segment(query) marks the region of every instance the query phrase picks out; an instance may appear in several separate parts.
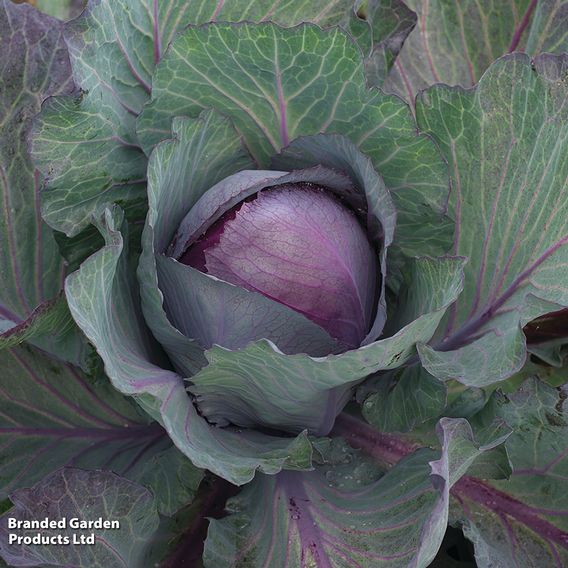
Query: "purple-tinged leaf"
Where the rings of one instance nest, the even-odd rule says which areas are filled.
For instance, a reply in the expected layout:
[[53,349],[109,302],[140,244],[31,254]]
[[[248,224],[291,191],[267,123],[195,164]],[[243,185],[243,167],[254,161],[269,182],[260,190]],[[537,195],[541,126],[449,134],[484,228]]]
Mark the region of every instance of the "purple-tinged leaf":
[[381,87],[388,74],[406,39],[415,27],[417,18],[415,13],[407,7],[405,3],[400,0],[367,0],[352,16],[349,26],[349,31],[356,39],[362,49],[365,56],[365,69],[368,85]]
[[[198,467],[206,468],[236,484],[246,483],[253,477],[257,469],[270,473],[275,473],[286,467],[297,469],[310,468],[312,448],[304,432],[295,438],[285,438],[249,431],[215,428],[199,415],[185,387],[183,377],[168,369],[156,351],[140,313],[140,296],[133,275],[129,271],[128,257],[123,252],[123,239],[118,229],[122,223],[122,214],[116,209],[112,211],[106,210],[97,225],[107,244],[82,264],[80,269],[66,279],[66,294],[72,314],[79,326],[96,347],[105,364],[105,370],[115,387],[123,393],[136,396],[139,403],[153,416],[158,417],[177,447]],[[151,286],[151,280],[144,284]]]
[[461,419],[443,419],[439,425],[439,435],[442,446],[441,456],[435,461],[436,452],[425,448],[405,458],[383,475],[370,458],[363,458],[342,441],[336,439],[325,454],[325,462],[310,473],[284,472],[272,477],[260,476],[228,504],[229,517],[219,521],[212,521],[204,553],[204,563],[207,568],[221,565],[290,566],[309,566],[328,568],[348,566],[373,567],[426,567],[435,556],[446,529],[450,487],[486,448],[477,446],[467,421]]
[[526,358],[525,339],[521,327],[536,317],[568,305],[567,273],[568,243],[568,126],[568,87],[564,79],[568,70],[568,56],[541,55],[532,62],[526,55],[514,54],[496,61],[473,90],[438,85],[424,91],[417,101],[417,115],[420,126],[435,138],[450,163],[455,190],[451,200],[451,213],[456,219],[454,253],[468,257],[464,292],[453,306],[433,346],[423,345],[418,348],[423,364],[430,373],[443,380],[456,379],[468,385],[483,386],[505,379],[521,368]]
[[566,396],[561,390],[551,388],[533,377],[525,382],[517,392],[506,396],[495,394],[485,413],[498,415],[515,430],[505,443],[513,468],[512,478],[507,481],[486,481],[473,477],[462,478],[451,491],[454,499],[453,521],[463,525],[465,534],[475,543],[477,564],[481,568],[505,568],[520,566],[547,566],[561,568],[568,562],[568,499],[566,489],[566,480],[568,476],[568,430],[564,404]]
[[410,0],[406,2],[418,15],[417,28],[410,34],[385,83],[385,89],[398,94],[412,103],[418,91],[436,83],[458,84],[467,87],[473,86],[493,61],[508,51],[515,32],[521,25],[525,11],[533,0],[482,0],[478,2],[453,2],[445,0]]
[[385,89],[401,96],[411,103],[419,91],[435,83],[442,83],[471,87],[478,81],[493,61],[505,54],[516,51],[525,51],[532,56],[542,53],[562,53],[568,51],[568,2],[561,0],[481,0],[474,2],[454,2],[450,0],[407,0],[407,4],[418,13],[417,27],[409,36],[385,83]]
[[535,55],[541,53],[562,53],[568,51],[568,1],[564,0],[539,0],[536,4],[532,15],[530,19],[530,29],[526,43],[526,52],[531,55]]
[[[494,394],[488,406],[472,419],[476,430],[486,442],[497,437],[502,439],[509,434],[503,427],[503,420],[513,430],[504,443],[513,471],[508,464],[499,465],[502,457],[495,453],[501,446],[482,454],[450,490],[450,523],[462,526],[465,533],[475,544],[477,565],[481,568],[504,568],[527,566],[548,566],[562,568],[568,559],[568,502],[565,489],[568,463],[567,424],[564,410],[566,395],[563,390],[550,387],[532,377],[517,392],[508,395]],[[418,447],[403,437],[380,433],[359,420],[344,413],[338,419],[333,434],[342,436],[361,449],[382,466],[395,464]],[[495,476],[496,468],[504,466],[509,480],[487,479]],[[491,463],[484,459],[492,453]]]
[[[144,568],[152,536],[158,528],[159,517],[154,496],[148,489],[108,471],[88,471],[72,468],[64,468],[45,478],[30,489],[18,489],[10,497],[14,504],[13,508],[0,517],[0,553],[10,566],[71,566],[79,568]],[[65,521],[66,528],[41,530],[9,529],[8,519],[20,521],[38,521],[46,518],[52,521]],[[27,544],[9,543],[9,535],[34,536],[39,533],[44,538],[54,538],[55,544]],[[119,527],[84,529],[74,529],[69,525],[72,519],[83,521],[116,521]],[[90,537],[94,537],[94,544],[78,545],[72,538]],[[69,542],[58,543],[57,538],[67,537]]]
[[39,111],[42,100],[47,96],[70,92],[73,86],[67,51],[62,35],[62,23],[26,5],[16,5],[8,0],[0,0],[0,49],[2,56],[0,67],[0,243],[0,332],[20,324],[28,325],[27,319],[37,307],[54,298],[61,289],[64,265],[50,230],[41,220],[39,191],[42,180],[38,171],[34,169],[26,146],[31,118]]
[[313,356],[323,356],[344,351],[348,348],[339,344],[322,328],[299,313],[263,295],[206,275],[199,271],[162,255],[156,257],[160,288],[164,296],[164,309],[175,328],[207,350],[217,344],[232,350],[242,348],[252,341],[269,338],[285,353],[307,353]]
[[[440,217],[445,211],[448,192],[447,167],[430,138],[418,132],[409,108],[398,98],[367,88],[362,54],[350,36],[337,29],[326,30],[307,24],[291,28],[283,28],[270,23],[259,25],[242,22],[235,24],[221,23],[188,28],[177,36],[154,73],[152,98],[138,119],[138,137],[148,153],[159,141],[170,138],[172,118],[176,116],[197,116],[206,108],[212,108],[231,118],[259,167],[266,168],[272,155],[302,135],[313,136],[323,132],[336,133],[348,137],[370,160],[395,196],[400,225],[405,235],[420,233],[413,243],[409,237],[405,253],[411,256],[423,254],[440,255],[447,251],[449,223],[440,223]],[[424,228],[436,224],[429,234]]]
[[396,334],[342,354],[315,358],[303,354],[285,355],[269,341],[257,341],[240,350],[231,351],[215,346],[205,353],[209,364],[191,378],[192,384],[190,388],[205,415],[216,421],[224,418],[238,424],[261,424],[265,426],[297,432],[307,427],[316,434],[327,434],[333,425],[336,416],[346,402],[352,387],[374,372],[401,367],[415,352],[415,345],[420,337],[428,336],[438,324],[449,302],[459,294],[463,260],[458,258],[430,259],[422,258],[415,261],[412,272],[417,296],[409,299],[401,318],[401,328]]
[[0,385],[0,441],[0,477],[2,481],[1,499],[17,488],[29,486],[63,466],[74,466],[91,469],[103,467],[151,487],[155,492],[161,513],[170,514],[190,501],[202,474],[174,447],[163,429],[156,423],[150,423],[133,402],[115,391],[103,376],[94,381],[70,365],[51,360],[40,352],[26,347],[0,350],[0,363],[3,370]]
[[[67,24],[65,34],[71,58],[75,83],[83,91],[78,98],[60,97],[47,103],[37,120],[33,138],[34,159],[47,178],[47,186],[43,199],[44,217],[51,226],[73,237],[88,226],[91,215],[104,206],[118,201],[123,204],[139,199],[144,193],[146,158],[141,152],[134,122],[152,92],[154,68],[161,59],[175,35],[189,24],[197,25],[216,20],[227,21],[276,21],[283,25],[295,25],[307,20],[326,26],[347,22],[353,6],[352,0],[293,0],[285,2],[236,0],[215,2],[207,0],[90,0],[82,16]],[[171,114],[167,127],[171,126]]]

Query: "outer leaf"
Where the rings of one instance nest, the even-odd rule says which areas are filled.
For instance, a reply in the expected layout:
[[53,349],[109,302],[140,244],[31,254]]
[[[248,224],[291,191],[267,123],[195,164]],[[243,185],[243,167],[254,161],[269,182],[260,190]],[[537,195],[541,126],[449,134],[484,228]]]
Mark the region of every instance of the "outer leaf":
[[[416,26],[416,14],[411,10],[400,0],[367,0],[359,10],[351,22],[350,31],[356,38],[366,56],[365,61],[365,67],[368,85],[381,87],[407,37]],[[366,34],[365,23],[370,28],[371,34]],[[366,20],[364,24],[360,18]]]
[[78,353],[76,349],[84,350],[86,346],[74,336],[76,329],[65,300],[61,295],[53,300],[46,301],[33,310],[29,317],[23,322],[12,327],[0,335],[0,349],[17,345],[25,341],[32,341],[44,349],[56,354],[62,359],[72,361],[84,361],[84,353]]
[[[300,135],[325,130],[335,120],[356,116],[362,110],[355,108],[347,110],[347,100],[351,106],[365,94],[363,67],[355,45],[338,29],[323,31],[316,26],[304,24],[293,29],[285,29],[270,23],[255,25],[241,23],[208,25],[188,28],[177,37],[155,74],[151,104],[147,106],[139,121],[138,135],[147,151],[169,134],[171,117],[182,114],[194,115],[203,108],[213,106],[224,110],[242,133],[251,153],[260,166],[266,166],[269,157]],[[189,91],[193,92],[191,98],[183,97]]]
[[545,52],[552,53],[562,53],[568,51],[568,2],[565,0],[540,0],[535,7],[534,13],[531,19],[530,32],[528,36],[526,48],[527,53],[534,55]]
[[306,355],[284,355],[270,342],[265,340],[252,343],[239,351],[229,351],[216,346],[205,353],[210,364],[191,378],[192,384],[191,390],[196,396],[204,414],[214,420],[227,419],[238,424],[260,424],[275,428],[299,431],[306,426],[317,433],[328,433],[337,414],[346,402],[346,389],[375,372],[399,367],[414,354],[414,345],[424,337],[430,336],[448,307],[459,294],[463,259],[417,259],[415,268],[416,302],[407,304],[405,326],[392,337],[373,342],[359,349],[323,358],[313,358]]
[[159,285],[155,254],[163,254],[169,246],[182,220],[203,193],[217,182],[234,173],[251,165],[251,158],[244,149],[240,138],[230,121],[211,111],[206,111],[197,119],[175,119],[173,126],[177,140],[163,143],[153,155],[148,168],[149,182],[149,209],[142,241],[143,251],[138,269],[142,307],[147,323],[156,338],[164,348],[178,369],[182,369],[184,376],[188,376],[206,364],[202,354],[203,348],[196,342],[186,337],[171,324],[163,308],[163,298]]
[[427,370],[443,380],[453,378],[470,385],[482,386],[508,377],[521,367],[526,357],[522,325],[540,315],[568,304],[568,292],[565,288],[568,234],[566,191],[568,187],[568,89],[564,80],[568,67],[568,56],[543,56],[536,58],[533,67],[528,57],[516,54],[501,59],[492,66],[474,90],[436,86],[424,92],[417,102],[417,114],[420,125],[434,136],[451,164],[453,181],[456,188],[451,205],[457,224],[454,252],[468,257],[465,291],[454,306],[435,347],[423,346],[418,350]]
[[251,480],[257,468],[267,473],[275,473],[284,467],[293,468],[309,468],[311,459],[311,447],[305,435],[292,439],[279,438],[254,432],[242,432],[212,427],[198,414],[185,390],[182,377],[169,370],[152,347],[145,325],[138,312],[139,297],[137,288],[128,271],[127,257],[123,254],[123,240],[117,229],[121,222],[120,214],[106,210],[99,226],[107,245],[83,263],[80,269],[66,279],[66,295],[73,315],[78,324],[95,346],[105,363],[105,368],[115,387],[124,393],[134,395],[154,416],[158,417],[177,447],[199,467],[206,468],[238,485]]
[[[88,472],[77,469],[63,469],[48,477],[30,489],[20,489],[10,496],[16,506],[0,518],[0,553],[11,566],[74,566],[88,568],[140,568],[144,567],[148,540],[158,527],[159,519],[154,498],[148,489],[109,472],[99,471]],[[42,535],[51,536],[63,535],[72,538],[73,533],[94,534],[96,542],[94,546],[52,545],[27,545],[8,544],[8,536],[15,529],[8,529],[8,518],[23,520],[39,520],[47,517],[53,521],[75,518],[89,520],[116,520],[121,525],[119,529],[104,529],[88,531],[75,531],[71,528],[40,531]],[[31,531],[16,531],[21,536]]]
[[217,2],[206,0],[91,0],[82,16],[67,26],[66,35],[72,62],[74,80],[84,93],[78,98],[59,98],[46,104],[35,128],[33,149],[35,161],[48,179],[44,200],[44,217],[51,226],[72,237],[88,226],[90,216],[103,205],[118,201],[127,202],[143,195],[146,160],[139,150],[134,121],[151,93],[153,70],[175,34],[189,24],[200,24],[214,20],[258,20],[269,19],[291,26],[307,19],[327,26],[347,21],[352,5],[352,0],[292,0],[281,5],[270,0]]
[[35,164],[47,178],[42,211],[44,219],[54,228],[74,237],[88,225],[90,215],[105,204],[116,201],[137,201],[145,195],[146,157],[138,146],[133,132],[134,120],[132,115],[115,101],[112,95],[106,89],[103,82],[86,93],[82,92],[75,96],[48,99],[42,107],[42,113],[36,118],[32,139],[32,152]]
[[163,518],[158,532],[152,538],[152,550],[147,560],[147,566],[160,566],[160,568],[177,568],[185,565],[194,566],[202,566],[201,559],[210,518],[217,518],[223,515],[225,504],[229,498],[237,494],[239,489],[222,479],[206,477],[201,485],[198,493],[192,505],[180,511],[175,517],[167,519]]
[[4,57],[0,69],[0,198],[3,205],[0,214],[0,332],[23,323],[36,307],[53,298],[61,288],[64,266],[49,228],[42,223],[39,211],[39,190],[42,178],[32,165],[27,149],[27,139],[31,117],[38,112],[41,101],[47,96],[69,92],[72,87],[67,51],[62,36],[61,22],[38,12],[28,5],[16,5],[8,0],[0,0],[0,49]]
[[[242,23],[190,27],[179,35],[156,70],[152,98],[139,119],[138,134],[147,150],[161,140],[170,136],[171,120],[175,115],[196,116],[205,108],[212,107],[231,117],[251,153],[261,167],[266,167],[270,156],[298,136],[329,132],[346,135],[370,158],[390,190],[397,193],[397,203],[402,225],[409,225],[408,233],[417,228],[416,211],[420,213],[423,225],[425,216],[438,219],[446,205],[447,189],[446,168],[430,139],[417,133],[409,109],[398,98],[367,90],[361,53],[347,35],[337,29],[324,31],[312,25],[302,25],[292,29],[284,29],[272,24],[253,25]],[[441,254],[446,250],[425,242],[414,244],[411,254]]]
[[441,415],[445,406],[447,393],[445,385],[433,377],[419,366],[415,365],[397,372],[379,376],[371,385],[364,385],[358,394],[358,398],[362,403],[362,412],[365,419],[378,430],[386,432],[407,432],[427,421]]
[[531,55],[547,52],[560,54],[568,50],[568,3],[564,0],[470,0],[459,2],[448,0],[410,0],[406,3],[418,13],[418,25],[405,44],[385,84],[386,91],[397,93],[411,103],[419,91],[435,83],[458,84],[465,87],[473,86],[496,58],[514,51],[525,51]]
[[75,80],[86,90],[90,90],[99,83],[105,83],[117,101],[124,107],[139,113],[150,92],[154,67],[159,61],[177,32],[183,29],[189,24],[202,24],[213,21],[258,21],[269,20],[285,25],[294,25],[304,21],[311,21],[324,26],[336,24],[346,20],[352,5],[350,0],[323,1],[293,0],[282,6],[270,0],[261,0],[253,3],[240,1],[213,3],[206,0],[168,0],[159,2],[155,0],[138,0],[134,2],[104,0],[95,2],[91,0],[85,14],[68,28],[68,39],[72,56]]
[[474,542],[477,563],[480,568],[503,568],[511,566],[540,566],[563,567],[568,561],[568,501],[565,488],[568,465],[566,443],[567,427],[563,410],[565,395],[533,378],[527,381],[517,393],[508,396],[494,395],[492,408],[487,410],[503,417],[515,431],[505,443],[513,466],[513,475],[509,481],[483,481],[473,478],[462,478],[453,489],[455,509],[453,519],[463,525],[465,534]]
[[376,466],[337,440],[326,464],[307,474],[286,472],[274,477],[261,476],[229,503],[230,516],[220,521],[212,521],[204,555],[205,566],[275,566],[308,565],[316,567],[334,567],[355,565],[363,567],[427,566],[434,557],[445,532],[450,487],[483,450],[477,446],[466,421],[445,419],[440,425],[439,435],[443,446],[441,457],[432,463],[432,476],[427,461],[436,455],[432,450],[423,450],[403,459],[380,479]]
[[399,94],[411,103],[419,91],[435,83],[457,84],[467,87],[474,85],[493,61],[504,54],[518,47],[520,40],[526,40],[523,35],[536,1],[526,0],[467,0],[463,2],[455,2],[451,0],[410,0],[406,3],[418,14],[418,26],[406,42],[385,84],[385,90]]
[[3,409],[0,421],[0,475],[2,489],[0,500],[15,489],[32,485],[61,467],[71,465],[89,469],[104,467],[151,487],[156,495],[161,513],[170,514],[190,502],[202,475],[172,444],[162,428],[143,417],[134,404],[111,388],[105,378],[93,381],[71,366],[52,361],[37,351],[22,347],[0,352],[0,363],[3,369],[0,391],[0,405]]
[[195,467],[175,446],[168,444],[166,450],[160,451],[157,447],[151,457],[148,451],[142,460],[138,462],[135,472],[128,471],[127,477],[135,480],[152,490],[156,498],[159,512],[163,515],[172,516],[182,507],[186,506],[193,501],[203,476],[203,472]]

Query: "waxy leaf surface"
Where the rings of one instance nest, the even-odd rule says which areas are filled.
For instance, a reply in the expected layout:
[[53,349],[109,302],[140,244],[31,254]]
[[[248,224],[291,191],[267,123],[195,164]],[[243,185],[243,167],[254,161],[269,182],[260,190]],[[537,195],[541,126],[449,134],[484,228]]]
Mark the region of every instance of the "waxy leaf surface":
[[[142,486],[106,471],[88,471],[72,468],[65,468],[45,478],[30,489],[19,489],[10,496],[15,506],[0,518],[0,553],[10,566],[73,566],[81,568],[144,568],[150,538],[158,527],[159,518],[154,497],[150,491]],[[8,517],[23,521],[39,520],[47,518],[53,521],[66,520],[66,529],[41,530],[44,536],[66,536],[72,539],[74,534],[95,535],[95,545],[60,544],[36,545],[8,544],[9,534],[34,535],[38,531],[8,529]],[[102,520],[117,521],[121,528],[80,530],[69,527],[69,521],[74,518],[81,520]]]
[[239,495],[228,502],[229,517],[219,521],[212,521],[204,554],[206,568],[223,565],[243,565],[285,567],[305,564],[317,567],[333,568],[354,565],[365,567],[427,567],[436,554],[446,529],[450,488],[479,456],[498,441],[482,447],[475,441],[469,424],[463,419],[442,419],[438,432],[442,449],[441,454],[429,449],[423,449],[403,459],[383,476],[371,459],[363,457],[340,440],[335,440],[327,455],[327,461],[312,473],[284,472],[272,477],[260,476]]
[[27,147],[27,138],[32,117],[39,111],[43,97],[69,92],[72,88],[71,71],[62,32],[62,23],[35,10],[30,5],[16,5],[7,0],[0,0],[0,49],[3,55],[0,67],[0,201],[2,205],[0,214],[0,333],[25,321],[37,307],[54,298],[61,289],[64,267],[51,231],[41,220],[40,197],[41,176],[32,164]]
[[150,487],[155,493],[160,511],[169,515],[191,500],[202,474],[174,447],[162,427],[148,419],[131,400],[116,392],[105,377],[91,379],[74,367],[50,359],[37,350],[25,347],[0,350],[0,361],[3,370],[0,388],[0,439],[2,443],[0,453],[0,478],[2,482],[1,500],[17,488],[28,487],[60,468],[70,465],[87,469],[105,468]]
[[167,364],[151,340],[140,311],[140,298],[134,275],[130,273],[122,237],[118,229],[122,224],[122,214],[116,209],[112,211],[106,210],[98,225],[107,245],[82,264],[81,268],[66,280],[66,294],[72,314],[79,326],[96,347],[105,364],[105,370],[115,387],[125,394],[135,395],[144,408],[160,421],[176,445],[197,467],[206,468],[236,484],[246,483],[252,479],[257,468],[268,473],[276,473],[284,467],[299,469],[310,467],[312,449],[304,433],[294,439],[271,436],[252,431],[239,431],[215,428],[199,415],[186,391],[183,378],[167,368]]
[[454,487],[452,493],[454,498],[451,516],[454,522],[463,524],[465,535],[474,542],[476,561],[480,568],[504,568],[512,566],[547,566],[560,568],[568,563],[568,500],[565,489],[568,466],[567,426],[564,409],[566,396],[561,390],[551,388],[533,377],[525,382],[517,392],[506,397],[495,394],[485,413],[491,412],[505,420],[514,430],[505,445],[513,467],[512,477],[506,481],[484,481],[474,478],[462,478]]
[[[33,148],[35,162],[47,178],[47,187],[44,197],[44,218],[52,226],[72,237],[88,226],[90,215],[103,205],[119,201],[126,203],[144,196],[146,159],[140,148],[136,131],[136,119],[152,92],[154,68],[163,56],[176,33],[190,24],[198,25],[213,21],[272,21],[289,26],[308,20],[323,26],[345,23],[352,17],[353,4],[351,0],[295,0],[283,3],[270,0],[251,1],[211,2],[207,0],[91,0],[81,16],[67,25],[65,34],[72,62],[74,81],[83,93],[75,97],[62,97],[47,103],[36,123]],[[363,35],[366,41],[372,35],[369,28]]]
[[506,378],[522,367],[527,356],[522,326],[535,317],[568,305],[567,271],[568,261],[568,111],[567,56],[542,55],[531,62],[527,55],[513,54],[495,62],[474,89],[467,90],[439,85],[424,91],[417,102],[418,123],[437,140],[450,165],[454,190],[450,204],[456,223],[454,253],[468,257],[464,292],[454,305],[433,346],[418,346],[422,362],[431,374],[444,380],[452,378],[470,385],[483,386]]
[[443,83],[471,87],[478,81],[489,66],[501,56],[514,51],[523,51],[533,56],[544,52],[560,54],[568,50],[568,2],[563,0],[469,0],[458,2],[451,0],[408,0],[407,5],[418,14],[417,25],[406,41],[384,85],[385,91],[397,93],[412,104],[419,91],[435,83]]

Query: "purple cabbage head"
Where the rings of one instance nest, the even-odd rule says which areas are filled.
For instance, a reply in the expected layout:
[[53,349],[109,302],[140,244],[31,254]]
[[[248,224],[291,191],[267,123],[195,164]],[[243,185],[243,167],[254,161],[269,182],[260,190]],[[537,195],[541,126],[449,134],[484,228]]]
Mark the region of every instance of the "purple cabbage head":
[[[219,317],[208,318],[200,315],[196,324],[195,309],[183,311],[193,321],[182,321],[185,315],[171,312],[184,302],[171,301],[172,294],[179,298],[180,294],[196,295],[194,290],[173,290],[171,285],[164,290],[170,318],[181,328],[208,340],[201,343],[218,344],[232,349],[259,338],[255,333],[262,327],[265,337],[288,353],[331,354],[359,347],[371,328],[376,315],[381,278],[377,253],[367,234],[363,209],[355,210],[347,186],[339,188],[337,178],[330,188],[312,175],[303,178],[300,172],[244,171],[226,178],[204,193],[193,206],[180,224],[169,250],[169,255],[179,262],[212,278],[211,289],[223,283],[251,292],[258,302],[240,311],[238,318],[251,320],[240,330],[234,314],[226,319],[232,330],[219,323]],[[266,307],[266,301],[280,305],[277,311]],[[226,296],[232,293],[226,287],[221,293]],[[294,328],[283,332],[282,327],[290,325]],[[248,336],[234,340],[237,334]],[[214,302],[203,301],[202,305],[210,305]],[[227,344],[222,340],[233,337]]]
[[353,212],[325,187],[307,183],[289,183],[263,190],[232,208],[213,224],[201,238],[189,248],[181,258],[181,262],[229,283],[257,292],[300,313],[323,328],[334,338],[350,348],[358,347],[369,330],[374,312],[377,283],[377,263],[376,256],[362,226]]

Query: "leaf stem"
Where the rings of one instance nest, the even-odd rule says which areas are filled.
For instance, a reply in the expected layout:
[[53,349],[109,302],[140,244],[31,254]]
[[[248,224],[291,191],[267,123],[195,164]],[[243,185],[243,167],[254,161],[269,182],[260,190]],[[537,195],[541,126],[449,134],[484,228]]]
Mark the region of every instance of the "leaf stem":
[[532,13],[537,4],[537,0],[531,0],[531,1],[525,13],[521,22],[515,31],[509,48],[508,53],[511,53],[516,50],[520,42],[523,33],[527,27],[529,23]]

